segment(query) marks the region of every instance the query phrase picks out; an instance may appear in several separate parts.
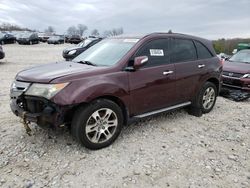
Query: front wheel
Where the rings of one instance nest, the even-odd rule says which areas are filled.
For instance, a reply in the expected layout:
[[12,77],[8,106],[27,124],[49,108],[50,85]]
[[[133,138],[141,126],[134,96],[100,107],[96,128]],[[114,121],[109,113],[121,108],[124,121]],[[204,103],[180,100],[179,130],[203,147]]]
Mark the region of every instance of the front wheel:
[[123,117],[121,108],[115,103],[109,100],[104,99],[100,99],[86,106],[80,107],[75,113],[72,123],[71,130],[72,134],[81,144],[90,149],[100,149],[108,146],[113,143],[120,133],[123,125]]

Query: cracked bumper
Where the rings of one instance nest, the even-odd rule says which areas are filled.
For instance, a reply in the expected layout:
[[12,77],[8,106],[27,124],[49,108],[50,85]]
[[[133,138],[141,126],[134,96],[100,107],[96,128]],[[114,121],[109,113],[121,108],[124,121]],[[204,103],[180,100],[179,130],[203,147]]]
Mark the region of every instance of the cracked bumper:
[[13,113],[23,119],[26,119],[26,121],[33,122],[37,124],[42,127],[58,127],[58,126],[63,124],[67,121],[65,117],[66,117],[67,112],[72,108],[66,107],[62,107],[55,104],[50,101],[43,98],[26,96],[20,96],[16,98],[11,96],[10,107]]

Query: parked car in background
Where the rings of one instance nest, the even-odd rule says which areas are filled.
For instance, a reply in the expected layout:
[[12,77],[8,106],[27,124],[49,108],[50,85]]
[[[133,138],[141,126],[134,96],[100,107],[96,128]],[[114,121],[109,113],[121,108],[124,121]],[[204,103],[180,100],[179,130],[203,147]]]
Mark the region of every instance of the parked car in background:
[[5,56],[5,54],[1,45],[0,46],[0,59],[3,59]]
[[250,49],[248,50],[241,50],[231,57],[229,60],[225,61],[223,68],[223,77],[222,75],[223,81],[223,88],[226,89],[238,89],[242,91],[242,92],[246,92],[250,94]]
[[68,40],[68,42],[72,44],[73,42],[73,44],[77,44],[81,42],[82,41],[82,37],[79,35],[71,35]]
[[62,54],[64,58],[68,61],[69,60],[71,60],[77,56],[90,47],[99,42],[103,39],[101,38],[88,38],[84,40],[74,47],[66,48],[67,49],[63,50],[63,54]]
[[31,32],[27,33],[23,33],[17,41],[19,44],[30,44],[30,45],[34,44],[38,44],[39,42],[39,38],[37,33],[31,33],[33,32],[29,33]]
[[64,37],[62,36],[51,36],[47,41],[48,44],[63,44],[64,42]]
[[52,36],[50,34],[44,33],[38,33],[39,41],[42,42],[47,42],[47,40]]
[[224,53],[221,53],[217,55],[221,60],[225,60],[230,58],[231,56]]
[[17,33],[13,36],[15,36],[17,42],[19,39],[20,39],[23,33]]
[[0,43],[1,45],[6,44],[15,43],[16,41],[16,37],[15,39],[14,35],[7,33],[0,33]]
[[65,41],[65,43],[69,43],[69,39],[71,35],[64,35]]
[[222,72],[222,65],[214,50],[211,42],[201,38],[180,34],[153,33],[145,36],[123,36],[105,39],[83,52],[72,61],[42,65],[19,72],[16,76],[11,88],[11,100],[10,105],[14,114],[24,119],[26,130],[28,121],[36,123],[41,126],[59,126],[66,123],[70,126],[72,134],[78,141],[88,148],[93,149],[99,149],[110,145],[119,135],[123,126],[133,119],[138,119],[183,107],[188,107],[189,113],[198,116],[211,111],[215,104],[217,95],[220,89],[220,80]]

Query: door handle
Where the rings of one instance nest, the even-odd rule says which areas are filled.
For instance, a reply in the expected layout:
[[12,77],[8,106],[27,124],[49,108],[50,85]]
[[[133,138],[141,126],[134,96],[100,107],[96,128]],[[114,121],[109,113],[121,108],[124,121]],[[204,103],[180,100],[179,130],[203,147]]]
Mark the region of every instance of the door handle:
[[175,71],[165,71],[164,70],[163,75],[168,75],[173,73]]
[[204,64],[200,64],[199,63],[198,68],[202,68],[206,66]]

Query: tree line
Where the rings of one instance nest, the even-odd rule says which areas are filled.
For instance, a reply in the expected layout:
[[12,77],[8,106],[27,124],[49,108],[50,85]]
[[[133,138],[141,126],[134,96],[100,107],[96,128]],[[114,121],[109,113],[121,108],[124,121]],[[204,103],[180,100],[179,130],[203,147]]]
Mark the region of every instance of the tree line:
[[227,39],[221,38],[223,39],[214,40],[213,43],[214,48],[217,54],[221,53],[225,53],[231,55],[234,49],[237,49],[237,45],[240,43],[249,43],[250,45],[250,38],[245,39],[239,38]]
[[[120,35],[124,33],[123,28],[121,27],[117,28],[114,28],[109,30],[105,30],[102,34],[97,30],[99,29],[94,29],[90,31],[90,34],[94,36],[101,36],[99,35],[106,37]],[[69,35],[79,35],[83,36],[83,35],[88,29],[88,27],[86,25],[82,24],[76,24],[78,25],[73,25],[68,28],[66,32]],[[2,23],[0,26],[0,31],[37,31],[28,28],[24,28],[14,24],[6,23]],[[55,33],[56,31],[54,27],[53,26],[49,26],[43,31],[46,33]]]
[[2,23],[0,26],[0,31],[35,31],[33,30],[28,28],[24,28],[14,24],[6,23]]
[[[86,30],[87,32],[88,28],[86,25],[82,24],[79,24],[75,26],[70,26],[67,30],[67,34],[72,35],[80,35],[82,36],[85,32]],[[102,36],[106,37],[119,35],[123,34],[123,28],[121,27],[117,28],[114,28],[110,30],[105,30],[102,35]],[[98,30],[99,29],[94,29],[89,33],[94,36],[99,36],[101,35]]]

